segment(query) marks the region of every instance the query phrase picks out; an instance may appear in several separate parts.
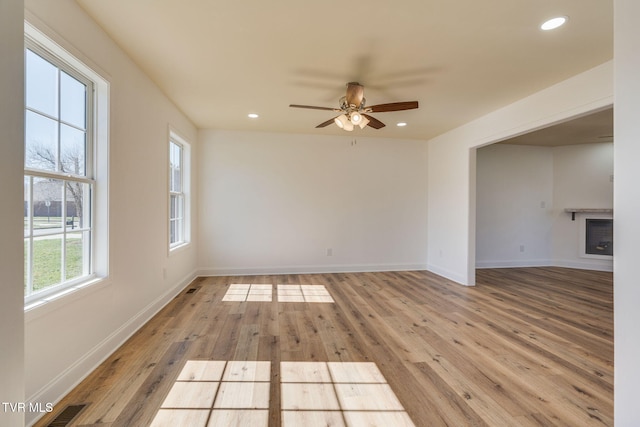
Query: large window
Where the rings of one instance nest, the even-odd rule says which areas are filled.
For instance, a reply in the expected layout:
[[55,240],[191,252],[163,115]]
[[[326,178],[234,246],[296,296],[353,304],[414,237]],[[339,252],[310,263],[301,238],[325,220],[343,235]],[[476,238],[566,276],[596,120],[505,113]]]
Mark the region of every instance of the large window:
[[189,147],[186,142],[173,133],[171,133],[169,143],[169,248],[173,249],[189,242],[189,213],[188,198],[189,176],[188,172],[189,158]]
[[33,32],[25,41],[25,112],[24,223],[25,301],[30,302],[86,282],[95,276],[95,205],[97,189],[95,167],[96,150],[94,81],[36,40]]

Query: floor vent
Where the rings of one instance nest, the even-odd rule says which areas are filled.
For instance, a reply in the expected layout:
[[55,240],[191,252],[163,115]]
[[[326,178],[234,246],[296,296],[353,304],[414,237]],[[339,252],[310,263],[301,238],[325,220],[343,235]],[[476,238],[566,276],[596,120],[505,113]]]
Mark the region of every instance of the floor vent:
[[197,291],[197,288],[191,288],[187,290],[186,293],[187,294],[191,294]]
[[69,425],[79,414],[86,406],[84,403],[80,405],[70,405],[65,408],[47,427],[64,427]]

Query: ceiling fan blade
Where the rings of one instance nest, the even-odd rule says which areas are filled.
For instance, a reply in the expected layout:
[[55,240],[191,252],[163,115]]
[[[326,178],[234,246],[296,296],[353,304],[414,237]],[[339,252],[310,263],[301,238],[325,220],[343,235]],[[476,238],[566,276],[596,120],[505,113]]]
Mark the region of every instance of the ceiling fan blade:
[[379,129],[386,126],[386,125],[377,119],[369,115],[365,114],[362,115],[367,118],[370,121],[367,125],[375,129]]
[[333,123],[334,123],[334,118],[332,118],[316,126],[316,128],[322,128],[327,126]]
[[322,110],[335,111],[339,111],[341,110],[333,108],[325,107],[312,106],[304,105],[290,104],[289,107],[298,108],[309,109]]
[[418,108],[418,101],[409,101],[407,102],[401,102],[382,104],[375,105],[367,107],[366,110],[370,112],[387,112],[414,109]]

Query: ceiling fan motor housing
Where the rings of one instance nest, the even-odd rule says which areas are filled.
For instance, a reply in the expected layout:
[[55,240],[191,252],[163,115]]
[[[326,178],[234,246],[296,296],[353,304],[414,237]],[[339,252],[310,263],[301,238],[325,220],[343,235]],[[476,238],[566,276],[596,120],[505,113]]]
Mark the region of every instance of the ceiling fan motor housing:
[[347,84],[346,99],[346,103],[349,107],[357,109],[361,108],[361,104],[364,98],[364,86],[363,86],[357,82],[351,82]]

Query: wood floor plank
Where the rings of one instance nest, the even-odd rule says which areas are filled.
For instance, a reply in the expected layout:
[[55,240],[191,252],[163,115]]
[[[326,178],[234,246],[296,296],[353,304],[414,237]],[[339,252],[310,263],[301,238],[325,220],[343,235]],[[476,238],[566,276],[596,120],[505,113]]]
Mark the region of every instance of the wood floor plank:
[[[317,418],[331,423],[362,422],[365,415],[407,424],[407,414],[415,426],[565,426],[613,426],[613,290],[611,273],[547,267],[477,270],[476,287],[464,287],[425,271],[397,272],[311,274],[197,278],[188,287],[196,290],[176,297],[36,424],[44,427],[68,404],[89,403],[73,426],[146,426],[155,418],[169,394],[169,403],[186,406],[179,413],[165,407],[158,417],[189,419],[244,419],[274,427]],[[321,400],[305,399],[295,381],[282,388],[280,366],[280,362],[374,362],[385,382],[349,386],[342,379],[330,387],[337,395],[338,412],[322,408]],[[215,398],[206,394],[208,383],[183,383],[174,389],[179,373],[188,361],[265,361],[270,363],[269,382],[221,382]],[[277,284],[325,286],[335,303],[278,302]],[[230,284],[271,284],[273,301],[226,302],[222,300]],[[343,405],[367,406],[385,400],[370,398],[383,390],[395,393],[388,405],[401,405],[403,410],[387,413],[349,412]],[[336,370],[336,378],[359,378],[360,371],[347,365]],[[284,405],[319,406],[312,412],[282,411]],[[247,400],[252,408],[224,408],[224,412],[216,412],[221,405],[240,406],[252,392],[258,397]],[[212,406],[203,409],[189,406]]]

